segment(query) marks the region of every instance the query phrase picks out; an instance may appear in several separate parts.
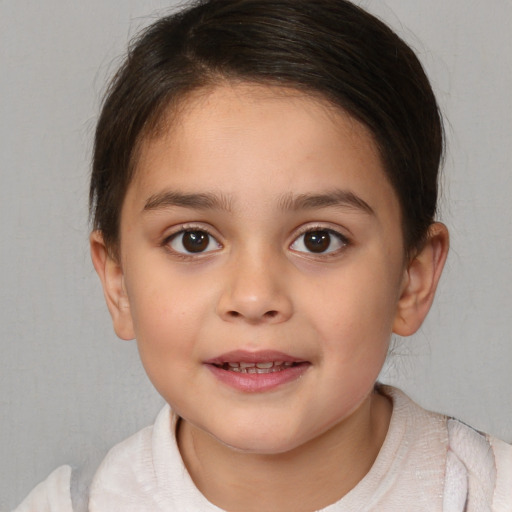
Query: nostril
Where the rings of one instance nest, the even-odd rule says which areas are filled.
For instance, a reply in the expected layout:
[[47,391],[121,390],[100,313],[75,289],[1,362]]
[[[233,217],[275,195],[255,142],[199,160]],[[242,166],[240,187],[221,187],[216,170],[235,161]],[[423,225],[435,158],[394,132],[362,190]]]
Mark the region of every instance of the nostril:
[[[263,318],[269,319],[273,319],[277,317],[280,313],[276,310],[269,310],[263,314]],[[228,316],[233,319],[245,316],[243,314],[235,310],[232,310],[227,312]]]

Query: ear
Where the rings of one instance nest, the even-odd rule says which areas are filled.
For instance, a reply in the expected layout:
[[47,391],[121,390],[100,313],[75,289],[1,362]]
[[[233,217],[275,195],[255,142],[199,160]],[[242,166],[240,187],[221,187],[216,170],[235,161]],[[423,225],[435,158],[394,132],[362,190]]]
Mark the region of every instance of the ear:
[[431,307],[439,280],[447,257],[449,246],[449,235],[445,224],[435,222],[430,226],[427,239],[419,252],[411,259],[405,272],[402,290],[392,331],[401,336],[408,336],[415,333],[421,325]]
[[124,281],[124,276],[121,264],[111,253],[105,245],[101,231],[95,229],[90,236],[90,248],[92,261],[95,269],[101,281],[107,305],[112,318],[114,330],[119,338],[126,340],[130,340],[135,338],[132,318]]

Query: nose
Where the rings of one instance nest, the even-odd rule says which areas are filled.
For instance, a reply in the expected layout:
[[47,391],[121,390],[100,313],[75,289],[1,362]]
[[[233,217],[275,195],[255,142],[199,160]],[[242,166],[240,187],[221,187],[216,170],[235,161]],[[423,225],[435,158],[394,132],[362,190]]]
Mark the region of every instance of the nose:
[[293,313],[293,307],[282,266],[278,262],[276,258],[248,255],[230,262],[226,272],[227,276],[218,302],[217,313],[223,320],[233,322],[244,322],[252,324],[271,323],[280,323],[289,319]]

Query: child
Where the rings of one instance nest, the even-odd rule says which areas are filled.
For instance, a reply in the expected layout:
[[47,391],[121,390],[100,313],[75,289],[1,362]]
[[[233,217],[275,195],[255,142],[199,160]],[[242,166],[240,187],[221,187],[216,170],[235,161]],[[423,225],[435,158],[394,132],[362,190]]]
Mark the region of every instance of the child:
[[406,337],[418,329],[430,308],[448,251],[447,227],[435,221],[438,170],[442,152],[442,127],[435,98],[416,56],[388,27],[345,0],[212,0],[201,2],[154,24],[137,40],[109,89],[97,127],[90,198],[94,225],[90,249],[118,337],[137,340],[140,356],[150,379],[167,403],[154,424],[112,449],[90,480],[66,466],[58,469],[29,495],[16,511],[244,511],[395,511],[399,510],[496,511],[512,510],[512,448],[455,420],[423,410],[396,389],[376,384],[393,332]]

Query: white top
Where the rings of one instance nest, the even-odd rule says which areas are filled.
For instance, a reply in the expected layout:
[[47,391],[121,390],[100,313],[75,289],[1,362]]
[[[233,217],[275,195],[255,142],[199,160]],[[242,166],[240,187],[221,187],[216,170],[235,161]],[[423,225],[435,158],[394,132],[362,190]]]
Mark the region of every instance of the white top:
[[[325,508],[322,512],[394,512],[398,510],[462,512],[512,512],[512,446],[489,436],[479,433],[460,422],[422,409],[397,389],[382,385],[381,391],[393,400],[393,411],[386,439],[371,470],[352,490],[339,501]],[[194,511],[217,512],[221,510],[206,500],[193,483],[182,461],[174,435],[174,418],[168,405],[159,414],[154,425],[147,427],[110,450],[94,476],[89,492],[79,491],[72,496],[71,488],[81,489],[80,483],[74,482],[70,466],[63,466],[54,471],[47,480],[39,485],[14,512],[79,512],[83,509],[92,512],[149,512]],[[86,504],[86,494],[89,498],[89,509]]]

